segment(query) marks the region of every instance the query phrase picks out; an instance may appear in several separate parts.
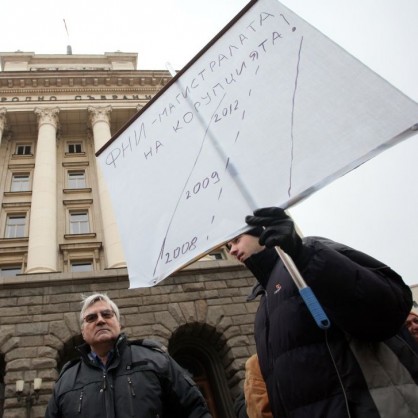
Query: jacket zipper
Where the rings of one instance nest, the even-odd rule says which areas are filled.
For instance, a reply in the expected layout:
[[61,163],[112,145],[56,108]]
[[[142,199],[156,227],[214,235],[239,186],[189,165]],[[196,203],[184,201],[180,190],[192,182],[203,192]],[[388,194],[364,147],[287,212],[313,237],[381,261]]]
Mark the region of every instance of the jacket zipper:
[[132,397],[135,397],[136,396],[133,385],[132,381],[129,375],[127,378],[130,390]]
[[101,391],[105,391],[107,388],[107,376],[105,371],[103,374],[103,381]]
[[80,395],[79,400],[79,404],[78,413],[81,414],[82,402],[84,394],[83,390],[82,389]]
[[135,391],[134,390],[133,383],[130,377],[131,376],[127,376],[128,386],[129,384],[129,389],[131,396],[129,397],[130,403],[130,416],[133,417],[135,416],[134,411],[134,405],[133,398],[136,397]]

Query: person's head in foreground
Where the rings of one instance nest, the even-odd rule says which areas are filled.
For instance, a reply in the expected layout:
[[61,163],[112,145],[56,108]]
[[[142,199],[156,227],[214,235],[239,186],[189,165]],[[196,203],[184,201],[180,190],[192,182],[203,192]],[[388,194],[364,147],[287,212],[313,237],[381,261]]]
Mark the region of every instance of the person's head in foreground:
[[245,221],[252,228],[234,239],[229,241],[227,245],[230,251],[230,254],[246,265],[254,275],[262,286],[265,287],[267,281],[271,270],[278,259],[278,255],[274,247],[278,246],[289,255],[293,258],[298,256],[302,243],[301,237],[297,234],[293,220],[286,213],[282,208],[274,207],[255,209],[254,215],[246,216]]
[[418,342],[418,314],[416,309],[413,309],[409,314],[406,320],[405,324],[408,330],[417,342]]
[[265,247],[259,244],[259,237],[263,230],[259,227],[250,230],[238,236],[232,240],[228,242],[227,246],[228,246],[230,254],[236,258],[239,262],[245,263],[246,260],[253,255],[262,251]]
[[107,295],[98,293],[84,298],[82,308],[80,313],[81,329],[83,338],[93,351],[100,356],[107,354],[112,348],[114,344],[121,332],[120,316],[118,307]]
[[293,257],[298,255],[302,242],[297,232],[293,221],[282,208],[273,207],[259,209],[254,211],[254,215],[246,216],[245,221],[252,228],[243,234],[228,242],[230,253],[243,263],[253,255],[257,254],[266,248],[272,248],[279,245],[286,253]]

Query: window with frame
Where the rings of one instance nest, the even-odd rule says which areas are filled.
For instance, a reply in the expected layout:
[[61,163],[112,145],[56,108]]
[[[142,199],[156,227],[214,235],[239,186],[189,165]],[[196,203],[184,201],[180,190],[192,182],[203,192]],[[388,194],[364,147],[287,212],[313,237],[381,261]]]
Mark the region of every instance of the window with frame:
[[60,253],[62,254],[63,268],[63,272],[76,272],[95,271],[100,269],[100,251],[102,247],[102,242],[93,242],[77,243],[64,243],[59,245]]
[[29,173],[14,173],[12,174],[11,187],[11,192],[18,192],[29,191],[30,189],[30,177]]
[[32,149],[31,144],[17,144],[16,149],[16,154],[19,155],[31,155],[32,153]]
[[84,170],[79,170],[77,171],[68,171],[67,176],[67,187],[70,189],[77,189],[86,188],[86,174]]
[[93,271],[93,264],[92,260],[74,260],[72,261],[71,262],[71,272],[88,272]]
[[6,221],[5,238],[16,238],[25,237],[26,214],[8,214]]
[[12,265],[8,266],[0,266],[0,277],[12,277],[16,276],[21,273],[21,266],[17,265]]
[[82,210],[80,211],[71,211],[69,215],[70,217],[70,234],[82,234],[89,233],[90,231],[89,219],[88,212],[87,210]]
[[215,252],[208,254],[209,258],[209,259],[214,260],[224,260],[225,258],[224,253],[222,252]]
[[225,260],[226,258],[225,253],[222,251],[218,251],[214,252],[207,254],[198,260],[201,261],[220,260]]
[[68,143],[68,153],[72,153],[70,154],[77,153],[82,153],[82,143],[80,142],[71,142],[73,143]]

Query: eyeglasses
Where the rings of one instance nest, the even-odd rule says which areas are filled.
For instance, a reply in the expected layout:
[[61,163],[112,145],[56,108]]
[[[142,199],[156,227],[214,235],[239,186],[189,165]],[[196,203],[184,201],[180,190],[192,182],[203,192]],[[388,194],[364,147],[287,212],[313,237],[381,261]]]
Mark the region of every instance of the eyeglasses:
[[88,323],[92,323],[96,321],[97,321],[99,313],[103,319],[112,319],[115,314],[116,313],[112,310],[108,309],[104,310],[103,310],[96,313],[91,313],[87,315],[84,317],[84,321]]

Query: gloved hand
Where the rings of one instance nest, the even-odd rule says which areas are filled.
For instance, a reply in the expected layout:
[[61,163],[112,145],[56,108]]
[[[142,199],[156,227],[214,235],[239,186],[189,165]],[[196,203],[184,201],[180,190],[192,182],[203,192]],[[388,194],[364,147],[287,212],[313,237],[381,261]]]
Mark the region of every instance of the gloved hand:
[[297,257],[302,245],[302,241],[295,229],[294,222],[285,212],[282,208],[274,207],[270,207],[268,208],[262,208],[254,211],[254,216],[247,216],[245,220],[247,224],[254,227],[259,226],[265,227],[259,238],[259,244],[270,248],[276,246],[278,246],[293,258]]

